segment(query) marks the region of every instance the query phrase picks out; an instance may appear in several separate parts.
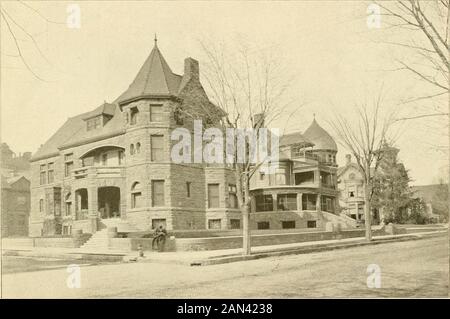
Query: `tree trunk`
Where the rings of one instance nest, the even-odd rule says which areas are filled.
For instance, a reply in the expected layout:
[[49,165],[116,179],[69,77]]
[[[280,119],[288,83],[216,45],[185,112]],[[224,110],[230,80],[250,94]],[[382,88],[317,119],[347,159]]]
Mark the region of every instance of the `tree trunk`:
[[371,214],[370,209],[371,211],[370,198],[370,193],[369,182],[365,180],[364,189],[364,197],[365,201],[364,204],[365,224],[365,237],[367,241],[371,241],[372,239],[371,224]]
[[246,203],[241,210],[242,211],[243,223],[243,255],[247,255],[246,256],[251,254],[251,246],[250,225],[250,206]]

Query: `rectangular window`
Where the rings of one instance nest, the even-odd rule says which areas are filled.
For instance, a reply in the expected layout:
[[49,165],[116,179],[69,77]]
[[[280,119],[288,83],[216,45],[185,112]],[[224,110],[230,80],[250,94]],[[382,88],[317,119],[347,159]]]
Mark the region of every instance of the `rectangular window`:
[[284,210],[282,211],[291,210],[297,210],[297,194],[278,194],[277,200],[277,204],[278,210]]
[[137,107],[134,107],[130,109],[130,125],[133,125],[137,124],[138,118],[138,114],[139,112]]
[[101,118],[98,116],[87,120],[87,129],[88,131],[96,129],[100,127],[101,125]]
[[316,228],[317,226],[317,222],[314,220],[310,220],[308,221],[307,222],[307,228]]
[[219,189],[219,184],[208,184],[208,207],[211,208],[217,208],[220,206]]
[[163,109],[162,105],[150,105],[150,121],[153,122],[162,122],[163,120]]
[[298,185],[310,183],[314,183],[314,173],[313,171],[309,171],[309,172],[296,173],[295,176],[295,184]]
[[152,135],[151,138],[151,160],[154,161],[161,161],[164,159],[163,155],[164,147],[164,143],[163,136],[161,135]]
[[102,164],[103,166],[107,166],[108,162],[108,155],[109,154],[106,153],[102,154]]
[[54,181],[54,163],[49,163],[48,166],[48,183],[53,183]]
[[42,172],[40,172],[40,185],[44,185],[46,182],[46,172],[44,171]]
[[334,198],[326,196],[322,196],[321,199],[321,210],[324,211],[332,213],[334,212]]
[[71,154],[65,154],[64,158],[66,162],[68,161],[72,161],[73,159],[73,153],[69,153]]
[[240,220],[238,219],[230,219],[230,228],[233,229],[240,229]]
[[256,210],[257,212],[266,211],[273,211],[273,199],[272,195],[259,195],[255,197],[256,205]]
[[335,184],[334,186],[333,178],[332,174],[331,174],[327,172],[320,172],[320,176],[322,185],[326,187],[334,188]]
[[317,195],[315,194],[303,194],[302,199],[302,209],[305,210],[316,210],[316,201]]
[[191,182],[186,182],[186,195],[189,199],[191,196]]
[[259,178],[261,181],[264,180],[265,176],[265,173],[263,172],[259,172]]
[[282,221],[282,228],[285,229],[291,229],[295,228],[295,221]]
[[153,180],[152,183],[152,206],[156,207],[161,206],[165,206],[164,193],[164,181],[162,180]]
[[71,211],[72,203],[70,202],[66,202],[65,205],[65,212],[66,216],[70,216],[72,212]]
[[238,204],[237,193],[236,185],[232,184],[229,184],[229,207],[232,208],[238,208]]
[[121,151],[118,152],[118,164],[120,165],[124,164],[125,154],[125,152],[121,150]]
[[45,200],[41,199],[39,201],[39,212],[43,212],[44,210],[44,201]]
[[258,222],[257,225],[257,229],[270,229],[270,223],[267,221],[261,221],[263,222]]
[[221,229],[221,219],[209,219],[208,222],[208,229]]
[[66,162],[65,165],[65,177],[69,177],[73,168],[74,165],[73,162]]
[[161,227],[159,226],[163,226],[164,229],[166,229],[166,219],[152,219],[152,229],[155,229]]

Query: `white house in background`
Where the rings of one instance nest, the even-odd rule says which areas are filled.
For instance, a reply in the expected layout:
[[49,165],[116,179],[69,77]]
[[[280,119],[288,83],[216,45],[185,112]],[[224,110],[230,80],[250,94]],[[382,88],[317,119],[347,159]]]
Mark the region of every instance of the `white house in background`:
[[341,212],[354,219],[359,220],[364,220],[364,182],[362,173],[356,163],[352,162],[350,154],[346,154],[346,162],[345,166],[339,167],[337,172],[339,196],[339,205],[342,211]]

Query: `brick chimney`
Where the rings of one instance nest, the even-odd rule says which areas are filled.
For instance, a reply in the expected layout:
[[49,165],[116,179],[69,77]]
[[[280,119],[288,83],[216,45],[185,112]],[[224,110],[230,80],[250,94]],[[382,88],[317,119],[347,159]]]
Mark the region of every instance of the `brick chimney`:
[[199,80],[199,65],[198,61],[192,58],[189,57],[184,60],[184,77],[186,77],[188,79],[195,79]]
[[346,154],[345,159],[346,157],[346,165],[350,164],[351,162],[351,154]]

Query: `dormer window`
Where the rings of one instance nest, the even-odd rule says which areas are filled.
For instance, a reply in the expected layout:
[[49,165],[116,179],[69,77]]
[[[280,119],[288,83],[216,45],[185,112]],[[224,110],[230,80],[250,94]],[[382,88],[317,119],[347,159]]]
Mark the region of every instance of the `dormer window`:
[[139,111],[137,107],[134,107],[130,109],[130,125],[134,125],[137,124],[138,115]]
[[98,116],[87,120],[87,131],[89,131],[97,129],[97,128],[101,127],[102,123],[102,120],[100,116]]

